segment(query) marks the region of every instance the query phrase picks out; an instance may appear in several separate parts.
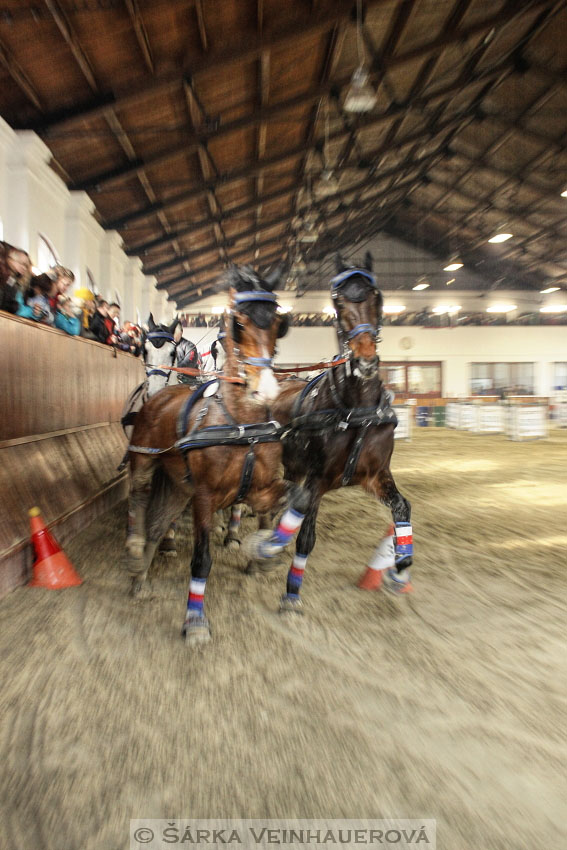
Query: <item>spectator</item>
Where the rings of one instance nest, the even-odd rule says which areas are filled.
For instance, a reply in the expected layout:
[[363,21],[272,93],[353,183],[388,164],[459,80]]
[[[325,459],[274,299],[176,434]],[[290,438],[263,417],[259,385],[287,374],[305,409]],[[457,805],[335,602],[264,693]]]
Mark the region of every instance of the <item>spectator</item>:
[[17,313],[20,307],[24,305],[24,292],[27,288],[31,277],[31,263],[28,253],[3,242],[0,245],[0,309],[13,314]]
[[76,315],[72,300],[69,296],[60,295],[58,300],[57,309],[55,315],[55,327],[65,332],[70,335],[79,335],[81,331],[81,323],[80,318]]
[[22,296],[16,315],[49,325],[54,325],[54,315],[51,309],[49,300],[54,290],[55,282],[46,274],[41,274],[31,278],[25,304]]
[[108,312],[109,304],[105,301],[101,299],[92,317],[89,328],[97,341],[106,344],[113,344],[114,332],[114,325],[113,320],[109,317]]
[[72,271],[60,265],[55,265],[49,270],[49,274],[55,283],[55,290],[54,294],[50,300],[50,306],[55,312],[57,305],[57,300],[59,296],[67,296],[69,288],[74,281],[75,277]]

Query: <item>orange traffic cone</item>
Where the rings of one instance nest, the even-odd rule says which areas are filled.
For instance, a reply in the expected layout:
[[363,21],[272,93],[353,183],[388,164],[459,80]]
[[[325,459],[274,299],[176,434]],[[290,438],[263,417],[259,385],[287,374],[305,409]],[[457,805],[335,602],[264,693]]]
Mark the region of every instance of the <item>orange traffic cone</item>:
[[82,580],[68,559],[46,527],[41,517],[39,508],[35,507],[29,510],[32,539],[31,537],[36,557],[33,567],[34,575],[28,586],[42,587],[48,589],[62,589],[82,584]]

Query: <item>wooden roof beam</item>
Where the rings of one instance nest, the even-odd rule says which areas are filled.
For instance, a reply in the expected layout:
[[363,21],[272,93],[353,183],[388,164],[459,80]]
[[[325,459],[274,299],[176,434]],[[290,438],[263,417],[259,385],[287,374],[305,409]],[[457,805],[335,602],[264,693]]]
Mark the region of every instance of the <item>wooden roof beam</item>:
[[72,25],[69,20],[64,8],[60,5],[59,0],[44,0],[45,3],[66,43],[70,49],[74,57],[89,85],[93,92],[98,93],[99,87],[94,71],[88,58],[84,50],[81,45]]
[[124,0],[129,15],[132,23],[137,42],[145,62],[147,68],[152,75],[155,73],[155,65],[148,35],[139,6],[138,0]]
[[[356,203],[349,206],[349,211],[355,210],[359,211],[364,210],[375,205],[377,201],[387,197],[391,194],[389,188],[388,190],[379,192]],[[418,185],[414,179],[409,179],[396,187],[396,192],[407,190],[411,191]],[[185,279],[186,275],[181,275],[175,278],[158,283],[158,288],[163,289],[169,289],[173,284]],[[284,237],[275,237],[272,241],[281,243]],[[176,296],[181,292],[175,292]],[[200,271],[204,270],[204,266]]]
[[[36,121],[23,124],[20,128],[33,129],[42,134],[56,127],[68,127],[91,118],[98,118],[109,107],[120,109],[132,106],[147,98],[178,88],[185,72],[191,77],[218,69],[227,70],[231,65],[254,60],[267,48],[282,47],[297,41],[298,34],[307,35],[326,30],[339,21],[350,19],[352,6],[342,0],[330,0],[326,7],[313,13],[308,9],[303,18],[294,20],[290,25],[274,32],[251,36],[230,49],[225,46],[217,51],[209,52],[201,59],[193,63],[190,67],[144,80],[137,86],[129,85],[126,91],[114,93],[108,92],[102,97],[75,107],[45,114]],[[385,4],[391,0],[366,0],[367,6]],[[534,0],[542,4],[545,0]],[[51,3],[56,0],[44,0]]]
[[41,100],[33,85],[22,68],[5,45],[0,42],[0,62],[21,90],[39,111],[43,108]]
[[[371,180],[366,177],[361,181],[347,188],[319,200],[314,200],[313,205],[316,209],[324,209],[331,202],[344,199],[360,190],[366,190],[386,179],[393,174],[399,172],[399,166],[395,166],[390,169],[381,173]],[[419,169],[429,164],[442,153],[444,145],[439,149],[412,163],[405,163],[406,175],[413,167]],[[147,274],[155,274],[193,255],[194,251],[179,258],[173,258],[156,266],[150,267],[144,272]],[[295,187],[291,186],[265,197],[274,198],[274,194],[281,195],[291,193]],[[242,212],[243,208],[250,209],[255,205],[249,202],[238,209]],[[193,229],[208,225],[208,220],[198,224],[193,225]],[[224,215],[228,217],[232,211],[228,210]],[[211,250],[212,246],[208,245],[206,250]],[[197,249],[201,254],[205,249]]]

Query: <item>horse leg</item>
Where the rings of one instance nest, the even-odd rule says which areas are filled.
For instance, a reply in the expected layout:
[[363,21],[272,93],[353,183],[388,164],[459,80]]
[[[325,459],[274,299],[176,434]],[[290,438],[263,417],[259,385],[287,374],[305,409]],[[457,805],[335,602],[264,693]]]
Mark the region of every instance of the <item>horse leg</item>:
[[[271,558],[280,553],[290,542],[294,535],[301,527],[305,513],[310,503],[310,496],[307,490],[299,485],[293,485],[286,509],[275,530],[260,530],[248,536],[243,543],[242,552],[251,560],[263,560]],[[272,505],[284,493],[288,486],[286,481],[277,482],[277,487],[267,488],[272,498]],[[270,504],[262,504],[258,510],[265,510],[269,508]]]
[[176,486],[163,468],[158,467],[154,472],[149,500],[146,509],[146,540],[139,570],[132,580],[131,594],[136,595],[141,590],[159,543],[163,536],[174,520],[180,516],[189,499],[187,492]]
[[209,539],[212,514],[208,497],[205,501],[202,496],[195,496],[193,502],[194,546],[191,564],[191,576],[188,596],[186,617],[182,629],[182,634],[189,646],[196,646],[204,644],[210,640],[211,634],[208,620],[204,612],[204,598],[205,588],[212,564],[209,548]]
[[391,472],[388,468],[378,475],[377,480],[373,479],[363,485],[367,491],[376,497],[391,510],[393,522],[378,546],[364,574],[359,581],[358,587],[368,590],[377,590],[383,585],[385,589],[397,595],[407,594],[412,591],[409,569],[412,563],[413,553],[413,542],[411,522],[411,504],[398,490]]
[[280,613],[303,613],[303,605],[300,596],[300,592],[307,560],[316,542],[316,522],[322,494],[319,487],[313,481],[307,489],[310,494],[310,500],[303,523],[297,537],[294,557],[287,576],[286,593],[281,597],[279,609]]
[[166,531],[164,537],[163,537],[159,546],[158,552],[166,557],[177,557],[177,550],[175,541],[176,523],[174,521]]
[[[279,564],[275,563],[271,560],[260,561],[248,560],[245,570],[246,573],[250,575],[256,574],[260,570],[263,572],[269,572],[276,568]],[[259,514],[258,527],[259,531],[265,531],[271,528],[273,517],[272,513],[268,511]]]
[[130,486],[128,510],[128,527],[126,548],[129,556],[127,567],[129,574],[136,575],[145,572],[144,561],[144,549],[146,542],[146,510],[150,499],[155,463],[153,458],[142,455],[135,455],[131,457],[130,472]]
[[239,549],[241,542],[238,536],[238,532],[240,527],[242,510],[242,503],[232,505],[231,510],[227,533],[223,542],[224,547],[231,549]]

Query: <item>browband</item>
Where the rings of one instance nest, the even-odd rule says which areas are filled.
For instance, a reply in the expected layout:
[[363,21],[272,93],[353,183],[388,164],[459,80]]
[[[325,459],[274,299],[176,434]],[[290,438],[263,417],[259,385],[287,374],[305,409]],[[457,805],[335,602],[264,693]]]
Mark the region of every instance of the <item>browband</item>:
[[377,289],[377,284],[376,277],[371,273],[366,270],[355,268],[353,269],[348,269],[342,272],[331,279],[331,293],[334,298],[335,292],[346,280],[354,275],[360,275],[366,278],[374,289]]
[[265,291],[245,291],[243,292],[237,292],[234,298],[234,302],[236,305],[244,302],[257,301],[264,301],[272,303],[276,303],[277,299],[275,294]]

